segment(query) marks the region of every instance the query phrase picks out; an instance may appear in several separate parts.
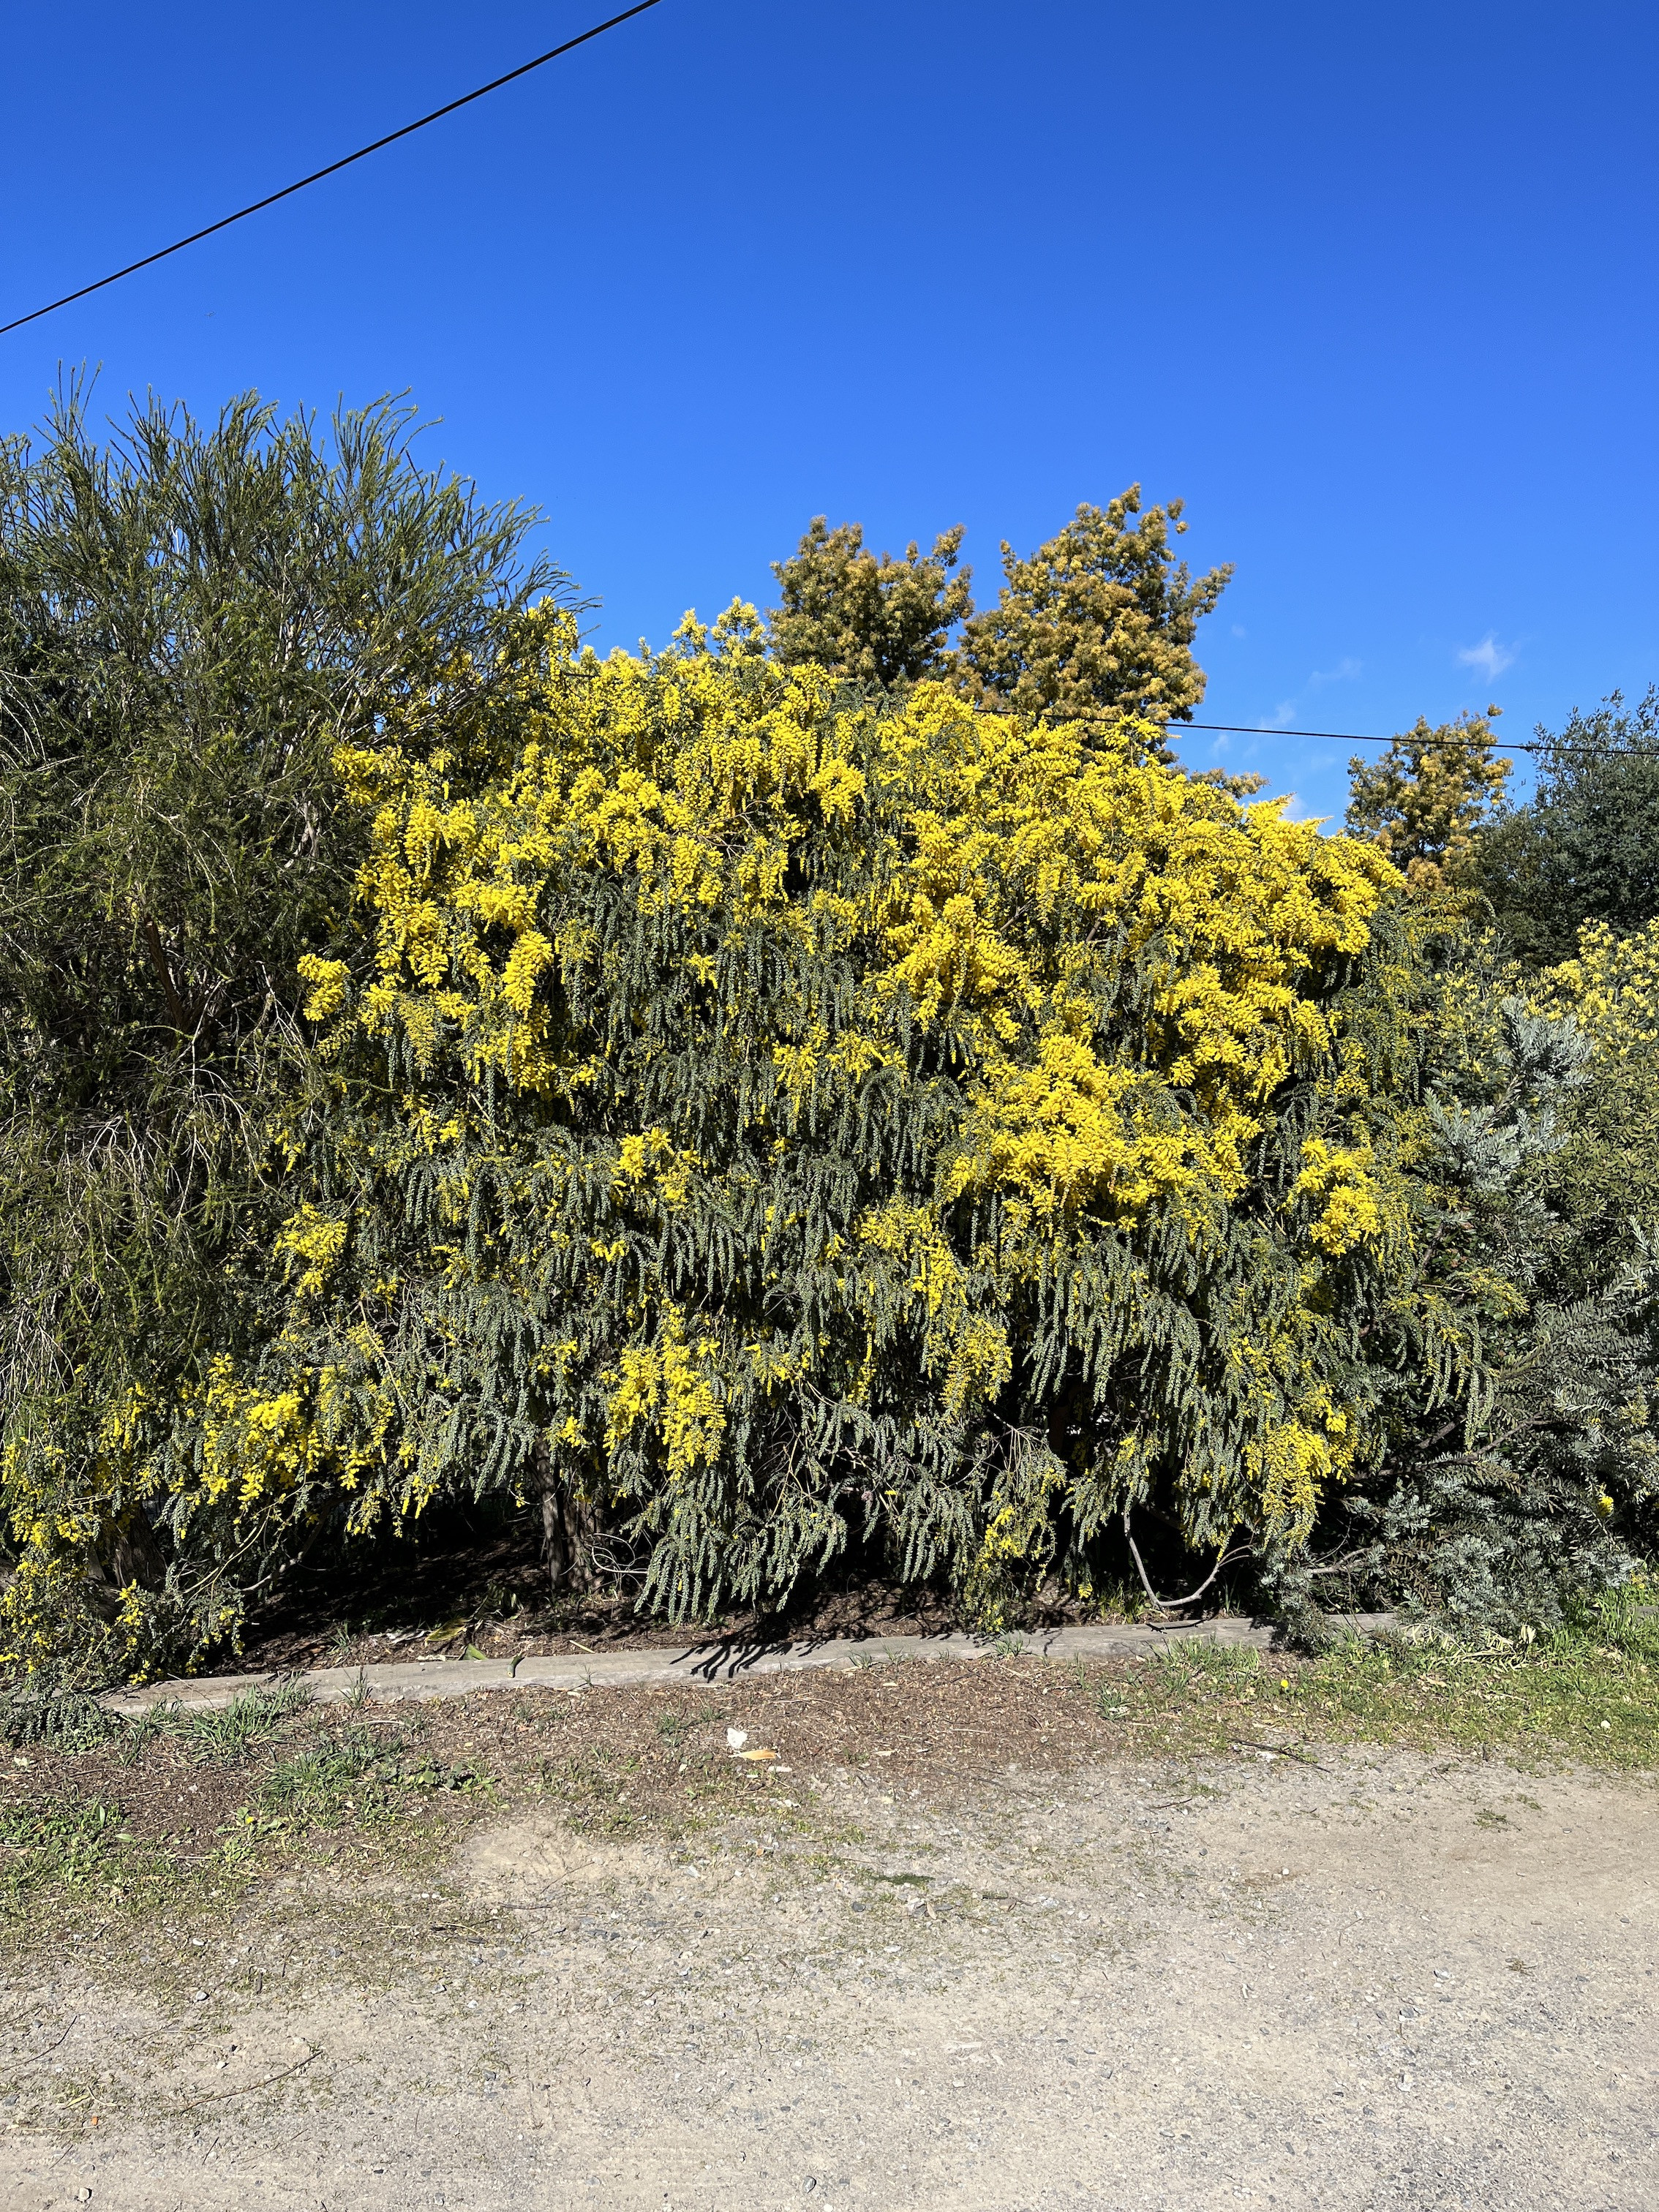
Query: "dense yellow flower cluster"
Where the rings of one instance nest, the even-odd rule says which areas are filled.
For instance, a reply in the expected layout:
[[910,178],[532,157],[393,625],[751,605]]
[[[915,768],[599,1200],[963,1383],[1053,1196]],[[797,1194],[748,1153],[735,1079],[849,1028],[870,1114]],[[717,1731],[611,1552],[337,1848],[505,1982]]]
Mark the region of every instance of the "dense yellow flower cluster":
[[[953,1170],[953,1193],[993,1182],[1042,1216],[1098,1204],[1134,1212],[1158,1193],[1242,1188],[1248,1149],[1277,1090],[1333,1048],[1329,1016],[1303,988],[1321,962],[1359,952],[1391,872],[1371,848],[1284,819],[1277,805],[1245,807],[1141,757],[1133,726],[1112,745],[1085,725],[1029,730],[1012,719],[973,713],[943,687],[924,685],[872,733],[858,716],[830,714],[822,672],[794,669],[753,714],[741,715],[729,672],[711,655],[689,660],[667,682],[651,664],[622,655],[566,665],[512,771],[487,795],[447,803],[444,750],[421,757],[395,743],[342,760],[354,795],[378,810],[363,894],[376,919],[376,976],[356,1010],[364,1024],[401,1030],[422,1060],[453,1024],[475,1081],[493,1066],[520,1089],[567,1095],[594,1078],[593,1057],[556,1033],[550,979],[595,957],[586,918],[558,925],[547,912],[554,878],[587,869],[627,876],[641,917],[716,915],[728,951],[762,918],[824,960],[857,944],[866,962],[860,1007],[834,1040],[806,1014],[770,1048],[791,1096],[805,1095],[832,1051],[838,1069],[860,1073],[898,1058],[901,1024],[948,1030],[952,1054],[972,1075],[975,1116]],[[848,831],[874,781],[894,848],[858,895],[798,881],[792,865],[809,842]],[[1151,994],[1151,1021],[1131,1054],[1103,1047],[1090,992],[1103,961],[1141,972]],[[1326,1236],[1370,1233],[1362,1155],[1352,1155]],[[342,963],[309,965],[313,1018],[334,1013],[345,994]],[[1334,1171],[1322,1150],[1310,1153],[1310,1172],[1328,1182]],[[1178,1091],[1193,1103],[1178,1119],[1162,1103]],[[719,950],[692,956],[711,975]]]
[[1659,921],[1621,938],[1606,923],[1589,922],[1580,926],[1578,955],[1545,974],[1537,997],[1542,1012],[1573,1014],[1602,1053],[1619,1059],[1650,1055],[1659,1042]]
[[670,1303],[665,1309],[656,1345],[624,1350],[610,1405],[606,1443],[610,1449],[639,1425],[659,1426],[665,1448],[665,1471],[671,1481],[717,1458],[725,1426],[717,1362],[720,1349],[719,1337],[706,1334],[695,1344],[687,1343],[684,1310]]

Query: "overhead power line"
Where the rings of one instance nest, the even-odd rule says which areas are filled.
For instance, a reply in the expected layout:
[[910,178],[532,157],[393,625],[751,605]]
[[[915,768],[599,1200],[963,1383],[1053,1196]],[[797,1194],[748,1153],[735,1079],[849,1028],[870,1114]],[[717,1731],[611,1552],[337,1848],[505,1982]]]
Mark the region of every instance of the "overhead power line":
[[118,282],[310,186],[589,42],[658,4],[660,0],[637,0],[637,3],[486,83],[313,173],[113,272],[0,326],[2,336]]
[[[1346,732],[1188,721],[1171,723],[1169,734],[1177,738],[1184,729],[1253,736],[1301,738],[1359,744],[1444,744],[1467,742],[1467,733],[1453,726],[1446,734],[1404,732],[1394,737]],[[1533,743],[1511,743],[1492,735],[1486,740],[1503,752],[1539,754],[1585,754],[1610,757],[1630,755],[1659,757],[1659,746],[1583,744],[1553,739]]]

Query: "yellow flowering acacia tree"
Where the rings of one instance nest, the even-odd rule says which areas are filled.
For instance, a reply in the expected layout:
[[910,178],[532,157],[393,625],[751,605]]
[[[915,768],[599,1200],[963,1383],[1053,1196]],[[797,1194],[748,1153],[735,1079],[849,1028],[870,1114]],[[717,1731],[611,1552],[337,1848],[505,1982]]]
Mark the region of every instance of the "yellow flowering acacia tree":
[[1486,717],[1466,716],[1433,728],[1421,716],[1412,730],[1395,738],[1378,759],[1350,758],[1351,793],[1346,823],[1352,834],[1374,838],[1419,895],[1467,894],[1477,881],[1481,837],[1501,816],[1510,762],[1495,756],[1491,723],[1498,710],[1490,708]]
[[1622,936],[1601,921],[1580,926],[1577,956],[1532,979],[1531,994],[1540,1010],[1574,1018],[1594,1048],[1571,1128],[1552,1164],[1553,1193],[1574,1231],[1577,1277],[1586,1285],[1615,1257],[1627,1257],[1632,1249],[1632,1225],[1659,1224],[1659,926],[1658,921]]
[[1404,1212],[1382,1099],[1411,1077],[1396,1002],[1409,956],[1386,926],[1397,878],[1375,849],[1236,801],[1158,763],[1154,727],[1026,724],[924,684],[897,706],[760,657],[743,610],[650,659],[578,653],[568,616],[533,618],[507,672],[395,712],[337,763],[368,839],[354,913],[335,956],[303,963],[325,1076],[286,1131],[294,1207],[267,1263],[278,1310],[264,1340],[207,1364],[194,1394],[119,1438],[176,1545],[265,1557],[321,1516],[362,1532],[459,1487],[540,1492],[611,1524],[646,1564],[648,1597],[681,1616],[730,1596],[769,1603],[848,1544],[875,1548],[905,1577],[947,1571],[986,1618],[1026,1578],[1054,1568],[1085,1586],[1134,1514],[1206,1564],[1232,1541],[1268,1555],[1304,1547],[1324,1497],[1373,1451],[1363,1336],[1403,1263]]

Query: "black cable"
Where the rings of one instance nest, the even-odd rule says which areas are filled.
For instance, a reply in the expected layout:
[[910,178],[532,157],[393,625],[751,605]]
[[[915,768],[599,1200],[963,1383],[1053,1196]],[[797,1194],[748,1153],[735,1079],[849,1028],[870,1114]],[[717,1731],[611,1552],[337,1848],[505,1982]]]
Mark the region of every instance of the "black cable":
[[[1186,729],[1263,737],[1278,737],[1334,741],[1346,744],[1455,744],[1466,741],[1466,734],[1454,728],[1443,738],[1432,732],[1420,738],[1407,732],[1392,738],[1366,734],[1228,725],[1194,721],[1176,721],[1168,725],[1168,735],[1176,738]],[[1510,743],[1493,735],[1486,740],[1502,752],[1585,754],[1609,757],[1626,756],[1659,757],[1659,747],[1638,745],[1610,746],[1574,744],[1553,739],[1538,743]]]
[[659,3],[659,0],[638,0],[635,5],[482,86],[315,172],[130,264],[0,327],[2,336],[122,279],[289,197],[443,118],[594,39]]

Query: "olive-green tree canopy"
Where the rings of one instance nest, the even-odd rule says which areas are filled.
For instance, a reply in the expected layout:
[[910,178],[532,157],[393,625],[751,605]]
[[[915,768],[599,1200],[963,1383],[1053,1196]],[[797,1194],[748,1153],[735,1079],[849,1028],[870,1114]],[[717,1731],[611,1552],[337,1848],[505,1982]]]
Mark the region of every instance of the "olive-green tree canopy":
[[1464,716],[1432,728],[1423,717],[1375,759],[1352,757],[1346,826],[1353,835],[1374,838],[1419,892],[1468,891],[1477,881],[1480,841],[1500,817],[1510,762],[1495,755],[1491,724],[1500,710],[1490,707],[1484,717]]
[[955,662],[957,679],[971,697],[1028,715],[1070,720],[1113,714],[1137,715],[1158,724],[1188,717],[1204,696],[1205,679],[1191,653],[1199,620],[1216,606],[1233,569],[1226,564],[1194,580],[1170,543],[1187,528],[1181,501],[1143,509],[1138,484],[1101,508],[1084,503],[1060,533],[1025,557],[1002,545],[1005,582],[998,603],[967,622]]
[[793,557],[771,565],[781,591],[781,605],[770,611],[771,652],[781,665],[814,664],[845,678],[891,688],[942,673],[947,664],[946,641],[951,629],[972,611],[970,568],[953,576],[965,530],[959,526],[939,534],[927,556],[913,540],[901,560],[866,550],[860,524],[842,524],[831,531],[823,515],[813,519]]
[[1620,934],[1641,931],[1659,915],[1659,688],[1632,704],[1614,692],[1594,711],[1573,714],[1557,733],[1539,728],[1538,783],[1533,798],[1496,823],[1480,841],[1473,872],[1507,939],[1528,964],[1548,965],[1573,957],[1583,924],[1601,924]]
[[299,1042],[300,959],[329,944],[347,908],[362,834],[338,810],[333,750],[393,708],[411,708],[441,670],[449,684],[486,681],[504,622],[554,578],[521,558],[530,515],[482,503],[465,481],[418,464],[408,410],[391,404],[339,417],[330,429],[243,398],[209,426],[152,404],[101,445],[72,391],[38,439],[0,445],[0,1437],[15,1509],[76,1531],[89,1601],[112,1608],[123,1587],[161,1581],[167,1552],[135,1493],[112,1494],[95,1509],[97,1437],[113,1405],[168,1401],[211,1352],[256,1325],[234,1263],[250,1244],[265,1248],[288,1209],[269,1168],[269,1115]]

